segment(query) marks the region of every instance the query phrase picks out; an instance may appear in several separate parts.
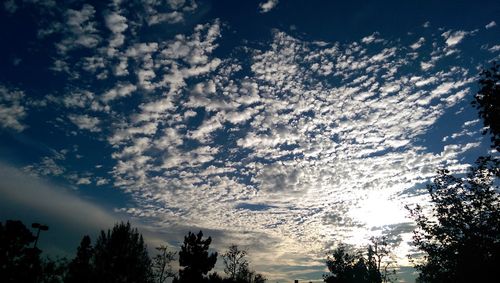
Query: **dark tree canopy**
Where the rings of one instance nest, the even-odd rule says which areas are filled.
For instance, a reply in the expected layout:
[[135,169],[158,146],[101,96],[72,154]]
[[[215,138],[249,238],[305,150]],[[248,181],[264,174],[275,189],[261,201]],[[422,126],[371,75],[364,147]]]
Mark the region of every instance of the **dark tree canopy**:
[[483,120],[484,125],[488,129],[482,134],[490,133],[491,135],[492,147],[500,152],[500,65],[495,62],[491,68],[481,72],[481,77],[479,83],[481,88],[475,96],[475,100],[471,103],[479,110],[479,115]]
[[190,232],[184,238],[184,242],[179,253],[179,263],[181,267],[179,271],[179,281],[183,283],[189,283],[202,282],[206,274],[214,267],[217,260],[217,252],[209,254],[209,247],[212,241],[211,236],[204,240],[203,235],[201,231],[196,235]]
[[232,283],[262,283],[266,282],[267,279],[261,274],[249,269],[248,265],[244,265],[238,272],[235,279],[228,278],[228,279],[223,282]]
[[0,278],[2,282],[33,282],[38,275],[41,269],[39,255],[41,251],[39,249],[30,247],[36,238],[25,226],[21,221],[17,221],[7,220],[5,224],[0,223]]
[[471,169],[464,178],[454,176],[447,170],[440,170],[433,183],[428,186],[432,207],[429,215],[420,205],[409,209],[417,224],[413,239],[414,243],[424,254],[424,262],[416,265],[420,272],[419,282],[491,282],[486,279],[497,277],[497,270],[500,265],[500,201],[498,184],[500,175],[499,161],[489,157],[480,157],[477,162],[477,166]]
[[324,281],[328,283],[378,283],[382,282],[382,277],[380,272],[377,268],[377,261],[375,257],[373,248],[369,246],[365,257],[362,252],[356,251],[351,252],[345,244],[339,244],[337,248],[333,251],[332,255],[327,258],[326,264],[330,272],[331,273],[324,276]]
[[141,234],[136,229],[132,229],[130,223],[125,223],[116,224],[113,229],[106,232],[102,231],[95,244],[93,260],[94,268],[94,282],[112,282],[129,283],[152,282],[151,262],[147,252],[147,249]]
[[53,259],[49,258],[45,258],[41,263],[40,277],[34,282],[39,283],[64,283],[68,282],[66,279],[68,266],[65,258]]
[[87,235],[83,237],[79,246],[77,249],[77,254],[75,258],[69,263],[68,268],[68,272],[67,277],[65,282],[70,283],[88,283],[92,282],[92,275],[93,269],[91,260],[93,256],[93,249],[91,245],[91,238]]
[[[395,261],[393,257],[392,249],[394,248],[394,240],[391,245],[388,236],[381,236],[377,237],[370,237],[370,244],[367,250],[367,255],[372,265],[373,263],[375,268],[370,269],[372,270],[370,271],[375,273],[374,278],[376,276],[380,276],[382,282],[392,282],[395,278],[396,270],[394,269]],[[376,268],[376,272],[374,271]]]

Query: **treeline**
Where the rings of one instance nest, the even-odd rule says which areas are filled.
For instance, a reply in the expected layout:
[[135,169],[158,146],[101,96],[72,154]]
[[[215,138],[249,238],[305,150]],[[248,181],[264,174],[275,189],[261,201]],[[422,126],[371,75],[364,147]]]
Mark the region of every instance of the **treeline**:
[[[47,257],[42,258],[41,251],[36,245],[39,235],[35,236],[21,221],[6,220],[5,224],[0,223],[0,282],[79,283],[101,282],[106,283],[162,283],[171,278],[172,282],[183,283],[205,282],[210,283],[263,283],[267,281],[263,275],[250,269],[246,251],[241,249],[236,245],[231,245],[222,256],[224,267],[225,276],[221,276],[216,272],[210,272],[215,266],[218,256],[217,252],[209,253],[212,237],[204,238],[202,232],[195,234],[190,232],[185,237],[179,253],[172,251],[166,246],[156,247],[157,253],[154,257],[150,258],[142,236],[136,228],[132,228],[129,222],[116,224],[111,230],[101,232],[93,245],[90,236],[84,236],[77,249],[75,258],[71,260],[62,259],[54,260]],[[178,272],[174,271],[172,264],[178,256],[180,268]],[[34,224],[33,228],[39,228],[40,224]]]

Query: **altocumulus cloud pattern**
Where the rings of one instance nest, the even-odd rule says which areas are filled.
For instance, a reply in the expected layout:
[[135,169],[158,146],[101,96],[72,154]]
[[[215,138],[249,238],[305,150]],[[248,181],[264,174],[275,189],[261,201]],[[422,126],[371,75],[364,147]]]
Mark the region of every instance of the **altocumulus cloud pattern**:
[[[94,190],[118,189],[125,200],[110,201],[118,212],[132,216],[157,229],[185,226],[217,231],[252,248],[256,268],[262,262],[271,262],[270,278],[287,278],[279,267],[289,265],[304,266],[297,274],[321,270],[324,252],[336,241],[343,240],[356,244],[365,243],[371,235],[398,234],[398,255],[404,264],[412,228],[403,208],[405,204],[427,201],[418,190],[443,166],[462,172],[472,160],[466,158],[470,152],[486,150],[480,131],[481,123],[469,108],[470,96],[476,91],[478,68],[489,60],[499,59],[500,46],[483,39],[499,29],[492,20],[471,29],[435,27],[430,23],[421,22],[405,35],[396,37],[374,31],[356,40],[322,40],[309,37],[295,27],[271,26],[261,39],[242,39],[231,23],[210,10],[210,4],[202,1],[129,1],[59,3],[48,1],[4,1],[4,18],[12,23],[26,19],[21,28],[36,31],[13,40],[12,46],[28,42],[29,46],[9,54],[9,69],[36,68],[26,75],[2,74],[0,84],[0,124],[6,137],[3,147],[20,152],[25,148],[35,147],[34,154],[18,157],[19,168],[32,175],[57,180],[88,194],[99,196]],[[254,5],[253,16],[263,17],[277,13],[284,1],[264,1]],[[4,156],[2,162],[12,162],[12,157]]]

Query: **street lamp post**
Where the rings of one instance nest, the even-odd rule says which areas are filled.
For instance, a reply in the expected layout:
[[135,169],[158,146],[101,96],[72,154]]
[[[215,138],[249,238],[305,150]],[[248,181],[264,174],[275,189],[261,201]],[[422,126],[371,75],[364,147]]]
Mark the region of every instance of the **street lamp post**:
[[[40,236],[40,232],[42,231],[46,231],[50,228],[46,225],[44,225],[37,223],[32,223],[32,228],[37,229],[37,233],[34,244],[33,249],[33,256],[35,256],[37,247],[37,243]],[[39,275],[35,274],[34,281],[35,283],[38,282],[38,276]],[[33,269],[33,262],[31,265],[31,269]]]
[[46,231],[50,228],[46,225],[42,225],[38,223],[33,223],[32,226],[32,228],[38,229],[36,237],[33,248],[35,249],[37,245],[38,240],[40,235],[40,231]]

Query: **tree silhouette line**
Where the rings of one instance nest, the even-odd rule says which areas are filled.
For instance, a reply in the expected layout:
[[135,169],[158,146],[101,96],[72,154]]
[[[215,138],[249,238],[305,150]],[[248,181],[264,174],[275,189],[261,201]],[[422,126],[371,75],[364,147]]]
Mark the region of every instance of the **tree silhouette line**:
[[386,236],[381,237],[372,237],[366,250],[355,249],[343,243],[338,244],[336,248],[327,257],[326,264],[330,273],[323,276],[325,282],[330,283],[385,282],[391,282],[395,277],[396,270],[395,261],[391,259],[392,253],[392,249]]
[[224,270],[227,276],[221,276],[216,272],[208,273],[214,268],[218,256],[217,252],[210,253],[211,237],[204,238],[202,231],[196,234],[190,232],[184,237],[184,241],[178,254],[180,268],[178,272],[174,271],[172,265],[177,253],[162,245],[156,248],[158,252],[154,257],[150,258],[142,236],[136,228],[132,228],[129,222],[117,224],[106,232],[102,230],[93,246],[89,235],[83,236],[74,258],[70,261],[63,259],[55,260],[41,257],[42,250],[33,245],[38,238],[19,220],[7,220],[4,224],[0,222],[0,282],[79,283],[161,283],[166,282],[168,278],[177,283],[193,283],[197,282],[218,283],[263,283],[267,281],[263,275],[250,269],[246,251],[241,249],[236,245],[231,245],[227,251],[222,256],[224,260]]
[[[497,154],[492,156],[481,156],[465,175],[454,175],[447,169],[438,170],[436,178],[427,187],[431,204],[425,207],[420,205],[405,206],[416,224],[413,234],[413,244],[420,252],[420,256],[409,256],[419,273],[416,283],[493,282],[500,264],[500,160],[497,155],[500,151],[500,65],[494,62],[492,68],[480,72],[480,89],[474,97],[473,103],[484,123],[483,134],[491,134],[491,147]],[[164,283],[169,278],[176,283],[266,283],[266,277],[250,269],[246,251],[232,244],[222,256],[225,276],[212,271],[217,261],[218,252],[210,252],[211,237],[204,238],[201,231],[196,234],[188,232],[178,254],[163,245],[156,248],[157,254],[150,259],[142,235],[128,223],[119,223],[109,230],[101,232],[93,245],[89,236],[83,237],[73,260],[43,258],[36,244],[40,230],[49,228],[38,224],[32,227],[39,229],[36,237],[21,221],[8,220],[0,225],[0,282],[51,282],[86,283],[90,282],[123,283]],[[386,237],[373,238],[365,250],[354,249],[340,242],[327,258],[325,263],[330,273],[323,275],[324,283],[371,283],[394,282],[397,267],[391,257],[392,248]],[[178,255],[179,271],[173,269],[172,264]]]

